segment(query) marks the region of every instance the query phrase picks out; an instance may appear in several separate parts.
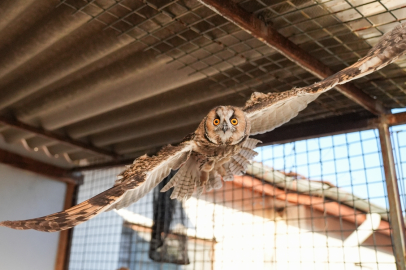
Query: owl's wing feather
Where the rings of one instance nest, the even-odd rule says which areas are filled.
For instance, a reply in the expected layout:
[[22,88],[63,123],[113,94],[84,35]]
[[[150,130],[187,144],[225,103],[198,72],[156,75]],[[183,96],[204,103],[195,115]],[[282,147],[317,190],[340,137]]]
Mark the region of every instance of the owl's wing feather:
[[177,146],[166,146],[155,156],[149,157],[145,155],[136,159],[132,165],[120,174],[118,179],[113,187],[67,210],[46,216],[38,218],[26,220],[0,222],[0,226],[21,230],[33,229],[39,231],[52,232],[64,230],[71,228],[94,217],[102,212],[125,207],[133,203],[138,200],[151,190],[170,173],[171,169],[177,169],[189,158],[192,148],[190,141],[186,141]]
[[[131,189],[127,190],[122,199],[118,202],[110,207],[107,211],[114,209],[120,209],[128,206],[137,201],[158,185],[166,176],[168,176],[171,170],[176,170],[189,159],[192,149],[191,143],[179,148],[177,147],[169,146],[162,150],[168,149],[173,153],[168,153],[170,158],[167,159],[158,166],[153,170],[147,172],[146,181],[140,186],[136,189]],[[135,172],[132,172],[130,167],[130,173],[136,173],[139,169],[137,164],[133,164],[132,167]],[[126,173],[129,169],[128,169],[122,173]]]
[[386,34],[381,39],[368,53],[367,55],[354,64],[319,82],[309,86],[300,88],[295,88],[291,90],[279,93],[272,93],[266,94],[255,92],[250,98],[243,109],[247,116],[251,121],[251,135],[259,134],[268,132],[291,120],[302,110],[306,108],[308,103],[312,102],[321,94],[339,85],[364,76],[382,68],[388,65],[405,53],[406,49],[406,23],[403,23]]

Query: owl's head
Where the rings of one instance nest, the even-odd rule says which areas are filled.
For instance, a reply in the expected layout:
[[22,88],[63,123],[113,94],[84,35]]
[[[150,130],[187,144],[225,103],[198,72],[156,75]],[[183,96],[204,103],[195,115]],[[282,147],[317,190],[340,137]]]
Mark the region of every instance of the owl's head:
[[250,126],[244,112],[240,109],[236,107],[230,106],[219,106],[210,111],[205,120],[204,127],[205,125],[205,137],[211,142],[216,144],[220,144],[233,145],[239,143],[249,134],[250,130]]

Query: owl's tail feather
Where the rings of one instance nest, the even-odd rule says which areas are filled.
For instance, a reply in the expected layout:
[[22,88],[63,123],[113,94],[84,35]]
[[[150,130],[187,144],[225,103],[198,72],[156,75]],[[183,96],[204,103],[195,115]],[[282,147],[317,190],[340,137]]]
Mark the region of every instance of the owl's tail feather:
[[8,221],[0,222],[0,226],[8,227],[13,229],[22,230],[34,229],[35,230],[47,232],[54,232],[69,229],[92,218],[106,210],[108,207],[121,198],[125,191],[119,186],[115,186],[95,196],[94,197],[66,210],[46,216],[28,220]]
[[186,162],[173,177],[161,190],[161,192],[167,192],[170,188],[175,187],[171,195],[171,199],[185,200],[189,199],[192,195],[194,191],[195,186],[200,180],[200,175],[199,166],[194,156],[191,156]]

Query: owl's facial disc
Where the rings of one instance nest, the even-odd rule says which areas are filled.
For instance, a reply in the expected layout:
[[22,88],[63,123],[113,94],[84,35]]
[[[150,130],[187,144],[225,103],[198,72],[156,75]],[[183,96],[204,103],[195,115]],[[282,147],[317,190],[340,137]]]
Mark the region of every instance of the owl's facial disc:
[[214,121],[214,122],[218,122],[215,120],[219,120],[220,124],[216,125],[214,129],[217,134],[221,137],[223,142],[229,138],[234,130],[231,126],[230,122],[230,118],[233,117],[234,112],[235,111],[227,107],[218,107],[216,111],[216,117]]
[[238,143],[245,135],[246,127],[246,123],[245,114],[239,108],[228,106],[221,106],[212,110],[208,115],[206,123],[206,136],[212,143],[219,144],[226,144],[230,145]]

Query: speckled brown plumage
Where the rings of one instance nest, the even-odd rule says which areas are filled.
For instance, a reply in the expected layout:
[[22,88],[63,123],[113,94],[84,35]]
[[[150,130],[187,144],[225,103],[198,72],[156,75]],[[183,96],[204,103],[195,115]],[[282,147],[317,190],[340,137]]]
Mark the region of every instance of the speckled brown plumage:
[[204,190],[221,187],[223,181],[233,181],[233,175],[243,173],[248,163],[257,153],[253,150],[259,141],[248,137],[250,135],[267,132],[287,122],[295,116],[322,93],[327,91],[338,85],[366,75],[379,69],[391,63],[403,54],[406,49],[406,22],[387,34],[358,62],[323,80],[310,86],[294,89],[280,93],[254,93],[243,108],[238,108],[230,106],[219,106],[210,111],[200,124],[195,132],[190,134],[177,146],[166,146],[157,155],[152,157],[144,156],[137,158],[132,165],[119,175],[113,187],[86,201],[67,210],[40,218],[26,220],[1,222],[0,225],[21,230],[32,229],[49,232],[67,229],[86,221],[104,211],[125,207],[135,202],[151,190],[164,178],[169,174],[170,170],[180,168],[178,172],[162,190],[162,192],[174,187],[171,197],[183,200],[191,197],[195,187],[198,195]]

